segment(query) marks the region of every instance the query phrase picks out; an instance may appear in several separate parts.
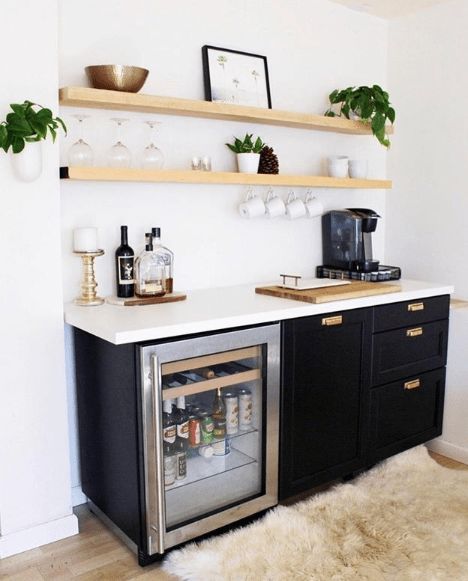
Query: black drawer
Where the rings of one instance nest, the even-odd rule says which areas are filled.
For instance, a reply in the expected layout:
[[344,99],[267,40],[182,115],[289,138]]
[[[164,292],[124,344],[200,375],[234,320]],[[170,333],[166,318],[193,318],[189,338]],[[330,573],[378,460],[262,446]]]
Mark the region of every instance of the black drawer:
[[381,386],[371,391],[371,417],[370,440],[370,453],[372,460],[377,460],[391,455],[440,435],[442,428],[442,422],[445,380],[445,367],[436,370],[411,377],[407,379]]
[[449,294],[437,297],[425,298],[379,306],[374,308],[374,332],[383,331],[396,328],[410,326],[442,319],[447,319],[449,315],[449,307],[450,299]]
[[448,319],[431,323],[384,332],[373,335],[372,361],[372,385],[378,385],[441,367],[446,365],[448,326]]

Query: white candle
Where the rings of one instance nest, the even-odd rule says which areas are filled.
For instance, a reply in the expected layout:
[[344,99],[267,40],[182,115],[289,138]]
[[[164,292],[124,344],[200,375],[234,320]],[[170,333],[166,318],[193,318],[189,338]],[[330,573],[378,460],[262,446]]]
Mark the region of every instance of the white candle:
[[73,247],[75,252],[95,252],[98,250],[97,235],[97,228],[91,227],[75,228],[73,232],[74,238],[74,243]]

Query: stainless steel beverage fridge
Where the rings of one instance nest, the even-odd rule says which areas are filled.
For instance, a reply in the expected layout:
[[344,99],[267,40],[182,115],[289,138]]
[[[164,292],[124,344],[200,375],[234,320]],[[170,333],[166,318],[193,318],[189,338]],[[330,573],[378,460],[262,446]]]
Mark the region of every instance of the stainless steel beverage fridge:
[[[116,531],[138,554],[140,563],[145,564],[160,557],[170,548],[260,512],[277,504],[278,488],[280,335],[279,323],[252,328],[152,343],[115,346],[79,330],[75,332],[76,346],[83,492],[90,498],[90,508]],[[97,368],[93,370],[89,354],[98,351],[92,358]],[[126,361],[134,370],[127,371]],[[133,387],[128,379],[133,375]]]

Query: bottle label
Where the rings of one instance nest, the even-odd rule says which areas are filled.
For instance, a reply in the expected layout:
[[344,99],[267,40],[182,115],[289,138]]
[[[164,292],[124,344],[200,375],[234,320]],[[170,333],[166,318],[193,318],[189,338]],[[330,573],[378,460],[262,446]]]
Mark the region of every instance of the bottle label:
[[175,442],[176,436],[176,425],[172,425],[165,428],[164,427],[163,436],[163,440],[166,442],[171,443],[171,444]]
[[124,257],[118,257],[118,276],[120,285],[129,285],[134,284],[134,256],[126,256]]
[[142,283],[142,288],[146,294],[158,293],[164,291],[162,281],[158,280],[157,281],[151,280],[147,280]]
[[184,479],[187,475],[187,470],[186,453],[184,452],[182,453],[177,454],[177,467],[176,478],[179,479]]
[[180,438],[188,439],[189,437],[189,422],[187,421],[185,422],[177,425],[177,436]]

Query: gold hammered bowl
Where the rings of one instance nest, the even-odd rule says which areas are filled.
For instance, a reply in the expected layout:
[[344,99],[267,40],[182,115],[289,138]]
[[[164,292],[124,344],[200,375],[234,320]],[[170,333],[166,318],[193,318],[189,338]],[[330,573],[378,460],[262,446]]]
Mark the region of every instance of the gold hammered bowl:
[[135,93],[139,91],[144,84],[149,73],[147,69],[135,66],[119,65],[95,65],[84,67],[92,88],[120,91]]

